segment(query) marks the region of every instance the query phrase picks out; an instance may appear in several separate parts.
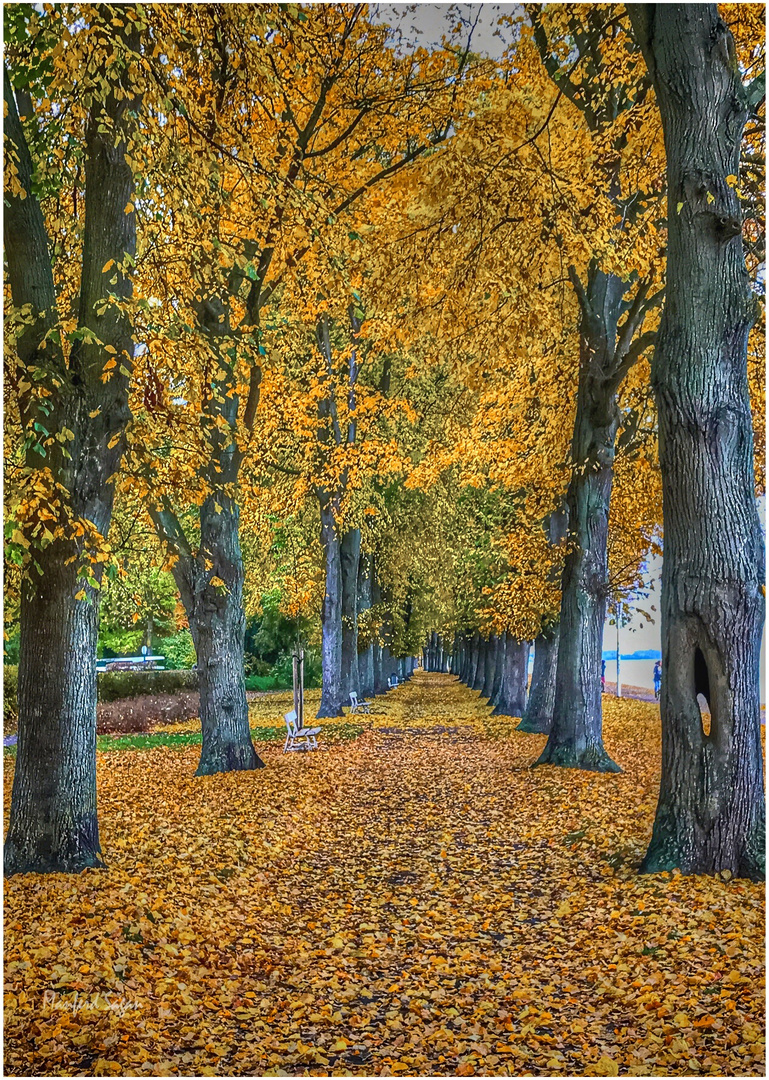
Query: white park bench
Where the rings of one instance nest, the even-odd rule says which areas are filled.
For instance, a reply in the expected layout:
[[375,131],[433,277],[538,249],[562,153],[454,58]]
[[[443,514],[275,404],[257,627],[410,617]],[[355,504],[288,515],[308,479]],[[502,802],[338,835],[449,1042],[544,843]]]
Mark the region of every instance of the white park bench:
[[388,679],[388,689],[396,688],[399,684],[397,675],[393,674]]
[[365,700],[363,701],[358,701],[357,693],[353,691],[354,692],[350,692],[350,715],[357,712],[359,710],[366,713],[370,713],[370,708],[371,702]]
[[297,724],[297,713],[292,710],[283,716],[287,727],[287,736],[284,748],[284,753],[291,751],[307,751],[318,748],[317,736],[322,730],[320,726],[312,728],[299,728]]

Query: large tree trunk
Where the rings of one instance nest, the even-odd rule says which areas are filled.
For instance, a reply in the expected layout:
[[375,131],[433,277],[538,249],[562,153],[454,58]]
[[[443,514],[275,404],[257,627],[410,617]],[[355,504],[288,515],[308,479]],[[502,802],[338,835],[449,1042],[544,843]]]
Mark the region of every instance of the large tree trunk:
[[383,646],[382,651],[382,674],[385,691],[390,687],[388,682],[394,673],[394,663],[391,652],[387,646]]
[[497,643],[497,635],[490,635],[485,644],[484,661],[484,672],[483,683],[481,689],[481,696],[490,699],[491,697],[494,678]]
[[503,661],[503,678],[498,702],[491,715],[506,715],[512,717],[522,717],[526,702],[526,685],[529,648],[528,643],[519,641],[508,635],[506,641]]
[[74,600],[78,588],[76,567],[63,565],[72,552],[70,545],[58,542],[39,555],[43,575],[24,583],[22,595],[19,681],[18,686],[19,712],[18,743],[13,785],[11,822],[5,846],[5,874],[21,872],[78,872],[86,867],[102,866],[97,819],[96,790],[96,670],[97,605],[91,600]]
[[375,647],[373,643],[371,643],[358,655],[358,663],[361,695],[365,698],[369,698],[375,695],[375,678],[374,651]]
[[[616,395],[627,373],[654,341],[654,331],[642,332],[647,312],[661,301],[662,289],[650,294],[651,278],[635,285],[601,269],[598,258],[591,259],[584,284],[573,265],[567,269],[580,306],[580,367],[572,451],[572,469],[567,501],[571,542],[564,569],[556,696],[552,726],[540,762],[603,771],[618,771],[603,747],[600,687],[602,636],[607,595],[607,531],[614,456],[619,417]],[[595,42],[603,32],[599,5],[581,15],[586,33],[574,39],[574,55],[567,57],[549,37],[541,17],[542,5],[527,5],[532,24],[535,44],[554,83],[583,111],[588,126],[612,152],[603,154],[607,194],[617,210],[617,236],[643,203],[622,187],[620,169],[622,152],[627,142],[626,127],[616,123],[618,114],[645,91],[638,82],[632,92],[618,83],[613,94],[585,94],[581,85],[570,78],[582,60],[595,60]],[[613,76],[599,58],[594,76],[597,84]]]
[[[253,746],[250,731],[244,672],[245,617],[242,598],[244,573],[239,537],[239,511],[235,502],[218,493],[206,499],[201,509],[201,556],[195,563],[195,571],[189,591],[180,589],[187,611],[188,621],[196,650],[200,689],[200,703],[203,744],[196,776],[265,767]],[[211,586],[211,577],[222,579],[224,585]],[[178,564],[184,573],[184,563]],[[206,570],[206,562],[213,565]]]
[[[363,697],[372,697],[375,693],[374,664],[374,646],[369,634],[367,635],[369,643],[358,655],[358,671],[360,687],[360,692]],[[358,586],[358,611],[362,612],[370,610],[372,603],[372,587],[373,555],[362,552],[359,561]]]
[[627,284],[592,267],[582,311],[580,343],[580,370],[572,458],[574,464],[567,496],[567,504],[570,544],[564,563],[554,712],[548,742],[537,764],[546,763],[599,771],[620,771],[602,745],[601,670],[602,644],[608,592],[608,522],[616,438],[620,418],[614,386],[604,375],[613,365],[618,324]]
[[177,555],[172,570],[184,606],[196,651],[200,690],[200,714],[203,742],[196,775],[210,775],[220,772],[247,770],[265,767],[255,750],[251,739],[244,672],[245,620],[243,605],[244,568],[239,539],[239,511],[236,503],[222,492],[218,491],[205,499],[200,511],[200,546],[197,552],[191,551],[178,520],[170,511],[149,510],[158,535]]
[[535,647],[531,686],[523,719],[517,730],[530,733],[549,734],[551,727],[555,701],[559,635],[559,627],[557,623],[538,636],[534,643]]
[[474,690],[480,690],[483,673],[484,642],[479,633],[476,632],[473,639],[472,660],[472,665],[470,675],[469,687]]
[[461,648],[461,665],[459,673],[460,681],[466,685],[469,685],[469,676],[472,650],[469,635],[465,633],[462,635]]
[[[92,104],[87,121],[84,152],[85,194],[78,330],[89,329],[88,339],[75,342],[66,368],[57,336],[44,337],[55,329],[57,304],[46,229],[33,181],[34,170],[7,70],[4,74],[6,151],[14,155],[23,196],[7,191],[4,224],[8,283],[14,308],[27,307],[26,326],[16,339],[17,371],[29,388],[18,393],[23,436],[31,438],[25,464],[32,470],[45,467],[62,492],[62,502],[73,518],[88,521],[103,538],[109,531],[114,489],[109,480],[120,468],[128,419],[128,372],[133,354],[132,327],[125,311],[106,302],[110,291],[122,302],[131,300],[132,284],[124,260],[136,254],[136,217],[124,210],[134,195],[133,173],[126,160],[126,143],[138,109],[125,73],[136,56],[136,32],[129,27],[117,34],[105,25],[123,62],[110,67],[107,79],[119,72],[126,85],[112,90],[104,83],[105,98]],[[101,865],[96,796],[96,654],[98,592],[79,579],[81,559],[88,566],[90,536],[81,541],[60,537],[39,550],[35,539],[29,550],[40,570],[28,567],[22,580],[18,743],[4,860],[6,876],[21,872],[74,872]],[[63,443],[52,438],[43,458],[31,451],[42,430],[62,437]],[[110,355],[116,356],[119,365],[111,378],[101,379]],[[108,261],[117,264],[112,285],[102,270]],[[90,572],[99,581],[99,565]]]
[[504,674],[504,660],[508,635],[506,631],[495,637],[495,657],[494,676],[489,699],[489,703],[495,707],[499,702]]
[[348,705],[350,692],[361,693],[358,665],[358,575],[361,539],[360,530],[356,528],[348,530],[343,536],[340,547],[342,586],[342,682],[344,694]]
[[322,694],[317,718],[343,716],[342,706],[347,703],[342,676],[342,639],[343,633],[341,544],[337,529],[334,501],[323,494],[320,503],[321,529],[321,543],[325,560],[325,589],[321,616],[322,630]]
[[375,642],[373,646],[374,685],[374,691],[375,695],[379,695],[386,691],[387,687],[386,680],[383,669],[382,646]]
[[[765,866],[765,817],[760,730],[759,653],[764,613],[763,587],[764,551],[754,490],[752,425],[746,367],[747,335],[756,313],[740,239],[741,211],[729,178],[738,176],[741,138],[753,91],[741,85],[732,37],[713,4],[631,5],[632,19],[654,82],[663,125],[668,167],[668,300],[662,318],[652,371],[659,420],[665,544],[662,585],[662,779],[653,836],[641,870],[651,872],[680,868],[683,873],[721,872],[762,880]],[[709,732],[704,727],[697,696],[702,693],[710,713]]]
[[[517,729],[525,732],[541,734],[549,734],[551,729],[555,700],[559,635],[561,631],[557,620],[544,628],[534,643],[535,650],[531,684],[526,708],[522,722]],[[561,544],[567,533],[567,513],[565,506],[551,513],[546,521],[545,526],[550,544],[555,547]]]

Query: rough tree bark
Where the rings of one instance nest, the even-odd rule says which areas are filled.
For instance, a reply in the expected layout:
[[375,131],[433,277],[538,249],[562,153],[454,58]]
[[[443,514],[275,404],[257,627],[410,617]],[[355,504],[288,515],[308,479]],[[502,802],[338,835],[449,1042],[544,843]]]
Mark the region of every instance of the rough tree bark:
[[[150,511],[158,534],[177,555],[172,571],[184,606],[196,651],[200,691],[200,714],[203,739],[199,764],[195,776],[210,775],[220,772],[248,770],[265,767],[254,748],[250,732],[244,673],[245,618],[243,606],[244,567],[239,540],[239,511],[236,503],[220,491],[205,500],[200,510],[200,548],[193,552],[173,513],[154,510]],[[227,467],[225,454],[219,459]]]
[[[659,418],[665,546],[662,583],[662,781],[652,839],[641,869],[650,873],[679,867],[685,873],[725,872],[762,880],[765,872],[765,818],[760,731],[759,653],[764,614],[763,584],[764,550],[754,490],[753,438],[746,363],[748,332],[756,315],[741,242],[741,211],[728,177],[738,176],[742,130],[751,109],[763,94],[763,84],[742,86],[732,36],[713,4],[630,5],[631,19],[653,80],[662,119],[668,167],[668,294],[651,371]],[[712,718],[706,735],[697,700],[699,692],[707,699]]]
[[435,632],[432,630],[428,637],[424,650],[424,664],[426,672],[432,672],[434,669],[434,652]]
[[484,666],[484,655],[486,642],[477,631],[474,636],[471,680],[468,685],[471,689],[480,691],[482,683]]
[[335,717],[343,715],[342,707],[346,700],[342,676],[342,576],[341,543],[337,527],[338,511],[335,507],[335,500],[324,492],[320,495],[321,543],[325,559],[325,589],[321,615],[322,633],[322,695],[317,717]]
[[373,646],[373,657],[375,696],[383,693],[386,689],[386,680],[383,675],[382,654],[382,646],[375,642]]
[[[560,626],[557,620],[544,628],[533,644],[535,649],[531,684],[526,707],[522,721],[517,730],[530,733],[549,734],[552,724],[553,713],[555,705],[555,693]],[[558,545],[565,539],[567,530],[567,516],[565,507],[553,512],[546,521],[549,543],[554,546]]]
[[361,536],[359,528],[348,529],[342,538],[340,549],[342,588],[342,682],[346,701],[348,705],[350,692],[361,693],[360,679],[358,665],[358,588]]
[[468,634],[464,633],[462,636],[461,651],[462,649],[461,661],[461,665],[459,673],[460,681],[466,685],[469,685],[469,679],[471,656],[471,641]]
[[475,671],[478,661],[478,654],[479,636],[476,632],[468,638],[468,651],[465,684],[470,688],[475,676]]
[[[358,671],[360,687],[360,692],[363,697],[372,697],[375,693],[374,662],[374,645],[368,634],[368,643],[358,654]],[[359,559],[358,598],[357,610],[361,613],[370,609],[372,605],[372,591],[373,555],[362,552]]]
[[527,642],[520,642],[508,634],[505,645],[504,657],[500,657],[503,664],[503,674],[498,703],[491,715],[505,715],[513,717],[522,717],[526,702],[526,687],[529,646]]
[[[112,513],[113,485],[106,481],[118,470],[125,446],[125,429],[129,418],[127,373],[134,352],[130,319],[111,304],[101,308],[109,290],[125,301],[133,294],[124,258],[136,255],[135,212],[124,213],[134,194],[133,174],[126,160],[126,146],[139,105],[124,74],[127,66],[105,68],[107,81],[120,69],[122,87],[105,85],[105,99],[92,103],[87,121],[84,146],[85,216],[77,329],[91,331],[86,340],[74,340],[67,368],[57,339],[44,336],[56,328],[56,295],[46,226],[33,186],[34,169],[7,69],[4,73],[6,153],[15,160],[24,197],[6,190],[4,226],[8,280],[14,309],[29,305],[31,320],[16,341],[17,376],[28,384],[26,392],[19,387],[20,414],[26,437],[36,421],[48,434],[70,432],[62,445],[52,440],[43,458],[28,448],[26,462],[30,468],[47,467],[66,493],[65,501],[73,516],[91,522],[97,532],[106,537]],[[89,586],[80,600],[79,560],[89,561],[84,545],[67,537],[58,537],[34,554],[40,571],[31,568],[22,582],[18,744],[4,859],[6,875],[22,872],[75,872],[102,865],[96,802],[96,655],[98,592]],[[129,27],[117,35],[104,24],[115,52],[136,52],[137,42]],[[109,355],[107,345],[122,365],[106,383],[100,379]],[[117,282],[110,285],[102,269],[111,259],[116,265]],[[37,387],[51,391],[44,411]]]
[[557,622],[538,636],[534,644],[535,651],[530,692],[522,721],[517,730],[530,733],[549,734],[551,727],[555,703],[559,632],[559,625]]
[[489,703],[494,706],[498,704],[501,691],[502,683],[504,672],[504,659],[508,635],[506,631],[501,634],[496,636],[495,643],[495,659],[494,676],[489,699]]
[[548,742],[537,764],[545,763],[598,771],[620,771],[603,747],[600,673],[603,632],[608,594],[608,523],[616,439],[620,418],[616,394],[627,372],[652,341],[645,333],[633,340],[652,302],[659,298],[659,293],[647,301],[648,284],[640,284],[631,302],[624,300],[629,284],[591,264],[586,289],[571,269],[572,281],[580,301],[580,363],[575,424],[571,450],[573,466],[566,500],[570,543],[564,563],[554,712]]
[[239,538],[240,515],[237,503],[227,492],[236,489],[242,456],[233,437],[238,425],[239,397],[234,388],[234,370],[220,343],[230,332],[227,298],[211,295],[197,304],[198,329],[216,356],[222,374],[206,401],[200,421],[209,445],[210,461],[200,475],[209,492],[199,511],[200,543],[194,550],[180,521],[167,502],[149,510],[158,536],[175,558],[172,570],[185,610],[196,651],[200,688],[202,742],[201,755],[196,775],[209,775],[226,771],[239,771],[265,767],[251,741],[244,673],[245,617],[243,606],[244,567]]
[[[661,289],[649,296],[650,281],[625,280],[603,271],[595,259],[590,261],[584,282],[572,265],[568,273],[580,306],[580,366],[572,450],[572,470],[567,500],[571,544],[564,568],[555,707],[548,742],[539,762],[603,771],[619,769],[603,748],[600,685],[600,663],[608,584],[607,535],[616,437],[620,419],[616,395],[628,371],[655,339],[653,332],[642,332],[646,313],[662,299]],[[598,42],[605,31],[603,13],[599,6],[565,15],[575,50],[595,66],[590,80],[570,78],[576,67],[549,43],[542,5],[528,5],[535,43],[548,73],[565,96],[582,112],[589,130],[607,137],[614,153],[605,155],[606,193],[616,206],[618,222],[633,220],[638,201],[635,193],[623,198],[619,173],[620,156],[626,142],[625,128],[615,123],[620,113],[647,92],[642,81],[632,89],[613,82],[613,74],[602,66]]]
[[[360,552],[360,530],[347,528],[340,537],[342,501],[349,481],[346,468],[333,485],[316,487],[320,507],[321,537],[326,569],[325,593],[322,614],[322,694],[318,717],[333,717],[342,715],[342,705],[349,705],[349,691],[357,688],[357,581]],[[318,413],[321,425],[317,436],[320,447],[352,446],[356,440],[356,387],[359,369],[357,349],[353,347],[349,356],[347,371],[347,402],[348,418],[345,431],[340,421],[333,389],[319,402]],[[323,314],[317,326],[317,345],[325,363],[329,387],[333,388],[335,373],[329,316]],[[350,306],[349,315],[353,343],[355,347],[361,324]]]
[[481,689],[481,696],[490,699],[491,697],[495,671],[495,663],[498,639],[496,635],[490,635],[486,642],[486,646],[484,656],[484,662],[483,681]]

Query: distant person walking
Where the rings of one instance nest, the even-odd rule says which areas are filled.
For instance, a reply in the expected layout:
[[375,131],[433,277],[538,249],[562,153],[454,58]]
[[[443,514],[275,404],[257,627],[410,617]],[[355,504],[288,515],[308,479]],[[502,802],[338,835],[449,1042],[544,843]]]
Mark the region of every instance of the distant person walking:
[[659,699],[661,690],[662,671],[661,670],[661,662],[659,659],[655,664],[653,674],[655,699]]

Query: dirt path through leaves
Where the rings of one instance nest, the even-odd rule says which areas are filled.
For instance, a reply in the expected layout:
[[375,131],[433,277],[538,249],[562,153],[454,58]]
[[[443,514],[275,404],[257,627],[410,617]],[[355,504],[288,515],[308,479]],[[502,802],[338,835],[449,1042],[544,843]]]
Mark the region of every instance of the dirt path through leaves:
[[747,882],[635,874],[650,832],[658,783],[659,719],[655,706],[605,698],[607,749],[626,770],[616,777],[528,767],[542,747],[542,737],[524,735],[449,676],[421,675],[377,702],[367,730],[354,742],[329,746],[323,753],[283,755],[277,746],[263,751],[268,768],[257,773],[193,778],[198,748],[99,753],[99,800],[107,870],[75,877],[15,878],[5,884],[6,1073],[14,1075],[484,1074],[515,1075],[763,1074],[763,889]]

